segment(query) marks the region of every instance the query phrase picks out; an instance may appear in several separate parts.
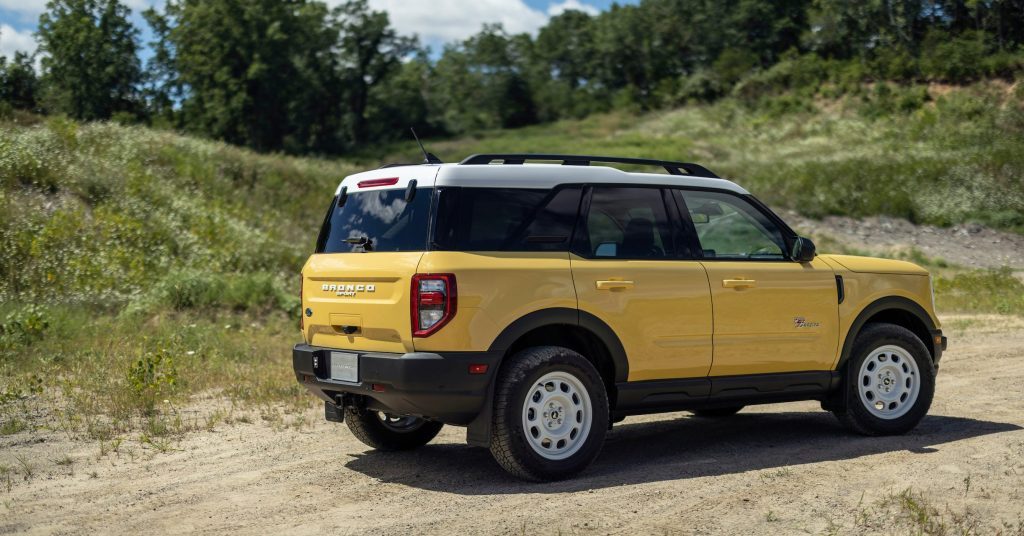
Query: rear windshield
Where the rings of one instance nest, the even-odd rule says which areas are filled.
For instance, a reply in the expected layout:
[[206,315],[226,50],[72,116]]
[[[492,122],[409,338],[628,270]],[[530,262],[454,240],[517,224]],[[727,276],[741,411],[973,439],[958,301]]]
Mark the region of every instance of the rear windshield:
[[459,188],[453,187],[438,189],[437,222],[433,240],[433,249],[464,251],[567,251],[579,207],[581,187],[577,186],[566,186],[554,189]]
[[406,202],[406,189],[368,191],[348,194],[343,205],[339,206],[337,197],[333,202],[329,215],[325,220],[317,244],[317,253],[380,252],[423,251],[426,247],[432,188],[417,189],[412,201]]

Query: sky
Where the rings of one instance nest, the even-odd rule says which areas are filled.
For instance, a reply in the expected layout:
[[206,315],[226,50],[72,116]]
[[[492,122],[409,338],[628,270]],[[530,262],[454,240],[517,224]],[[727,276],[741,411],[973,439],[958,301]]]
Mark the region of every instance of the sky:
[[[429,45],[436,56],[445,43],[463,39],[475,33],[486,23],[502,23],[509,33],[536,32],[551,17],[569,9],[575,9],[594,14],[611,6],[614,0],[368,0],[373,9],[387,11],[394,27],[403,35],[419,35],[422,44]],[[36,47],[33,35],[40,15],[48,0],[0,0],[0,56],[12,57],[16,50],[33,51]],[[140,30],[143,44],[150,39],[148,29],[139,13],[150,6],[162,4],[164,0],[121,0],[133,11],[133,22]],[[341,4],[343,0],[324,0],[330,5]],[[616,0],[618,4],[635,3],[638,0]],[[142,52],[144,57],[149,55],[146,50]]]

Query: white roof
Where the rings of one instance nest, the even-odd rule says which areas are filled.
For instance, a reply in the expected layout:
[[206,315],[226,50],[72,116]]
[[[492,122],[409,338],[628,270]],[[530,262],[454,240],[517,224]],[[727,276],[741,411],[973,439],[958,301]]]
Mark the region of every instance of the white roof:
[[[397,166],[368,171],[348,176],[339,184],[336,194],[340,193],[341,185],[345,185],[350,193],[370,189],[393,189],[406,188],[411,180],[415,179],[418,187],[446,186],[547,189],[563,184],[597,183],[641,185],[680,186],[720,189],[742,194],[748,193],[744,188],[726,179],[663,174],[626,172],[606,165],[577,166],[554,164],[507,164],[463,165],[455,163],[444,164]],[[394,184],[362,186],[358,183],[375,179],[397,179]]]

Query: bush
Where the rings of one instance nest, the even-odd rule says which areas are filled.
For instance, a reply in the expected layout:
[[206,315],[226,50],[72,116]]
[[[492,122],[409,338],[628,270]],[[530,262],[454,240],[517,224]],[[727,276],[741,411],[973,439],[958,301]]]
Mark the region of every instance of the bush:
[[752,74],[739,82],[733,90],[733,95],[749,102],[755,102],[765,97],[777,95],[789,91],[806,96],[813,96],[824,83],[830,79],[830,73],[836,66],[835,62],[826,60],[815,54],[807,54],[800,56],[790,54],[769,69]]
[[683,104],[694,101],[699,102],[711,102],[726,94],[730,86],[722,82],[714,72],[707,70],[700,70],[682,79],[675,99],[677,104]]
[[285,290],[277,278],[270,274],[258,272],[254,273],[221,274],[189,269],[172,271],[135,299],[126,310],[128,314],[159,312],[164,309],[179,310],[208,310],[222,308],[240,311],[269,311],[274,310],[297,314],[299,305],[297,296]]
[[136,360],[131,363],[127,372],[127,381],[131,394],[135,397],[135,402],[144,415],[152,415],[158,402],[173,393],[177,382],[177,371],[172,357],[165,349],[154,351],[147,351]]
[[923,75],[930,80],[959,83],[978,79],[987,74],[985,62],[990,51],[987,34],[983,32],[966,32],[954,38],[944,32],[932,30],[927,35],[922,45],[921,68]]
[[958,274],[951,278],[938,278],[934,284],[937,306],[940,310],[952,312],[996,312],[1002,314],[1024,315],[1024,282],[1016,278],[1008,267],[997,270],[974,271]]
[[26,307],[9,312],[0,327],[0,349],[6,349],[29,345],[42,340],[50,325],[50,320],[46,310],[36,305],[31,305]]
[[893,86],[884,82],[875,84],[871,92],[861,97],[861,105],[858,109],[863,116],[874,118],[881,118],[893,115],[904,114],[917,110],[924,106],[930,99],[927,88],[920,86],[903,87],[899,86]]

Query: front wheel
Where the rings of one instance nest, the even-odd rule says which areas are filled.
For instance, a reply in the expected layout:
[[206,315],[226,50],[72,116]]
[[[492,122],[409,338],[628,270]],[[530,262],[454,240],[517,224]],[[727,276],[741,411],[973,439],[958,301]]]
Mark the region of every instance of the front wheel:
[[847,365],[844,383],[845,405],[833,411],[841,422],[851,430],[864,435],[892,435],[905,433],[916,426],[928,411],[934,394],[935,382],[934,366],[929,352],[920,339],[906,328],[891,324],[868,324],[856,338],[853,353]]
[[382,412],[359,409],[352,407],[345,407],[344,420],[355,437],[370,447],[380,450],[392,451],[397,450],[410,450],[425,445],[437,435],[443,427],[442,423],[434,422],[411,416],[397,416]]
[[603,381],[594,366],[581,355],[567,348],[549,346],[529,348],[511,356],[499,375],[496,386],[493,427],[490,446],[491,453],[502,467],[515,476],[532,481],[549,481],[567,478],[583,470],[596,458],[602,446],[609,419],[608,400]]

